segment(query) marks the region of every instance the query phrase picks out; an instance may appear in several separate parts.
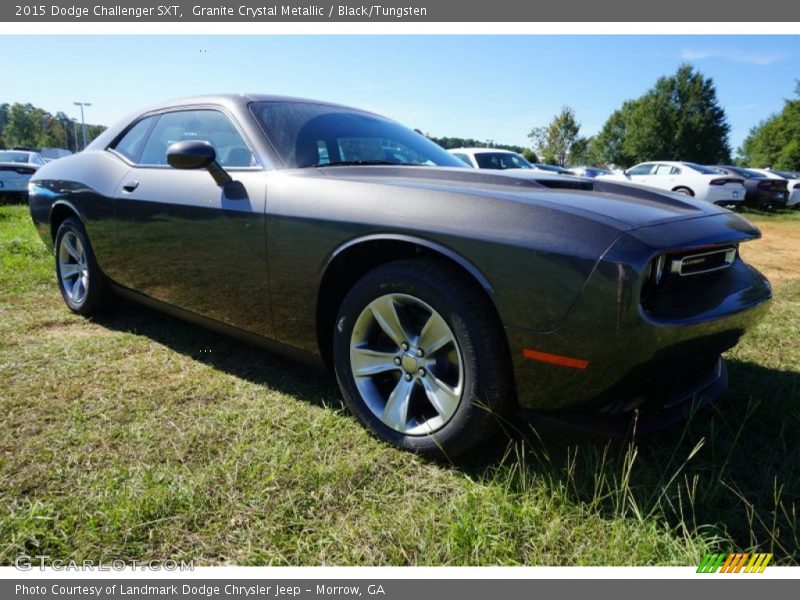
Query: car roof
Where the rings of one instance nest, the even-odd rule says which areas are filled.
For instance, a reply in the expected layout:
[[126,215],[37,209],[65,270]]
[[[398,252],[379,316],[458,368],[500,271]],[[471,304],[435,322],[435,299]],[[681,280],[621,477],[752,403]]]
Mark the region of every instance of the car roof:
[[253,102],[287,102],[306,103],[345,108],[362,112],[369,112],[361,109],[339,104],[307,98],[278,95],[246,93],[226,93],[220,94],[198,95],[157,102],[136,112],[143,113],[166,108],[178,107],[188,105],[217,104],[224,106],[231,106],[244,107]]
[[454,153],[454,152],[475,154],[478,153],[497,153],[516,154],[520,154],[510,150],[498,148],[484,148],[472,147],[470,148],[454,148],[448,149],[448,152]]

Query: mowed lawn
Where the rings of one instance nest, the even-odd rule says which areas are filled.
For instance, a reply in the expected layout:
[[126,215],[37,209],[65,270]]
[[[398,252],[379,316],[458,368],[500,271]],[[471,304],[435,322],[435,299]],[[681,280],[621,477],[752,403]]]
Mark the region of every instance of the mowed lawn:
[[731,389],[713,410],[686,425],[633,444],[541,437],[526,427],[506,445],[456,465],[431,462],[388,447],[372,438],[343,409],[333,380],[268,353],[127,302],[101,319],[88,320],[70,314],[56,288],[52,259],[36,236],[25,206],[0,206],[0,564],[10,564],[19,553],[64,559],[185,559],[197,564],[332,565],[694,565],[706,551],[773,551],[776,564],[798,564],[800,553],[800,213],[749,217],[764,229],[765,239],[746,245],[742,254],[773,279],[775,298],[769,317],[728,355]]

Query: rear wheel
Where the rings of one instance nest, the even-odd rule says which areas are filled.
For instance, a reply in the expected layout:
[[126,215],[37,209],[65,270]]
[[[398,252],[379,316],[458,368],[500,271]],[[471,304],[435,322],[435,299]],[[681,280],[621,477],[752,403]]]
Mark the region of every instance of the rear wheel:
[[57,278],[62,296],[69,309],[78,314],[89,315],[106,307],[110,301],[111,292],[105,279],[97,264],[89,239],[81,222],[76,217],[69,217],[62,222],[58,229],[55,240],[55,257]]
[[499,431],[500,418],[507,408],[511,379],[502,331],[487,299],[457,272],[445,265],[420,261],[398,261],[377,268],[366,275],[353,287],[340,308],[334,334],[334,366],[346,404],[354,415],[376,435],[389,443],[427,455],[456,457],[486,442]]
[[694,196],[694,194],[692,190],[688,188],[684,187],[678,187],[673,190],[673,192],[684,195],[689,196]]

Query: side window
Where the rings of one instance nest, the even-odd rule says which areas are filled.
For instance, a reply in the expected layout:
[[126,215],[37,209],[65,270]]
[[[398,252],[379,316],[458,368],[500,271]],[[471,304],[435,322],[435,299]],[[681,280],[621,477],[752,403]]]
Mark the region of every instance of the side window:
[[454,157],[455,156],[461,160],[467,165],[471,167],[473,166],[468,155],[460,153],[453,153]]
[[658,165],[654,173],[656,175],[665,176],[669,175],[674,174],[674,167],[667,165]]
[[673,175],[681,175],[682,171],[680,168],[676,167],[672,167],[670,174]]
[[317,140],[318,164],[327,164],[331,162],[326,143],[324,140]]
[[484,152],[474,154],[474,159],[480,169],[492,169],[497,170],[502,168],[498,163],[497,159],[497,155],[494,153],[482,153]]
[[247,167],[256,165],[253,154],[242,137],[226,115],[214,110],[192,110],[163,113],[160,117],[146,143],[139,162],[144,165],[167,165],[166,152],[170,145],[179,141],[191,140],[206,141],[214,146],[219,164],[224,167]]
[[649,175],[653,167],[653,163],[644,163],[646,164],[639,165],[628,170],[627,174],[632,175]]
[[138,122],[126,132],[113,148],[116,152],[127,158],[133,162],[137,162],[141,153],[149,131],[158,116],[151,116],[143,119]]

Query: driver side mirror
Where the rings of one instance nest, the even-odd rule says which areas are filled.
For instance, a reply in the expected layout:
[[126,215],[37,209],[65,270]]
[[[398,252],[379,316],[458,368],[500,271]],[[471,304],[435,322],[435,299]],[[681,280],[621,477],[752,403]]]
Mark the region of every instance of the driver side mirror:
[[231,177],[219,164],[216,159],[216,152],[212,144],[206,141],[194,140],[174,142],[167,150],[167,162],[173,168],[185,170],[207,169],[219,187],[224,187],[233,181]]

